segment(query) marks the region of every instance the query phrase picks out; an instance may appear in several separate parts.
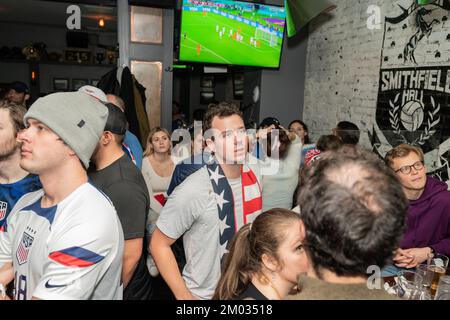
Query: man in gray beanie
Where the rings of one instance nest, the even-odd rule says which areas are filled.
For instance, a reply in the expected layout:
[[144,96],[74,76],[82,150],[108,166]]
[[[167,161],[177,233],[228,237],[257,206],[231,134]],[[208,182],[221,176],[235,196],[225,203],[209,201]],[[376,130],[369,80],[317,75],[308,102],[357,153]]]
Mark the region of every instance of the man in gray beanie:
[[89,183],[86,171],[91,155],[95,148],[104,129],[108,113],[107,108],[95,99],[85,94],[77,92],[51,94],[36,101],[25,115],[24,120],[27,128],[18,134],[18,140],[22,143],[20,164],[23,169],[38,175],[43,185],[43,189],[23,196],[13,209],[8,219],[8,229],[0,235],[0,272],[9,270],[15,272],[15,299],[122,299],[121,277],[123,248],[123,232],[115,210],[108,198]]

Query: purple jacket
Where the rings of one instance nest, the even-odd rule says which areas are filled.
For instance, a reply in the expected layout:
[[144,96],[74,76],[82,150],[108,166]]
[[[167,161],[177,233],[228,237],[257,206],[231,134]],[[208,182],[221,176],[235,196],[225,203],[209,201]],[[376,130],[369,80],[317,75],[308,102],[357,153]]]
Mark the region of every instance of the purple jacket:
[[450,193],[447,189],[447,184],[431,177],[427,177],[427,180],[424,191],[420,198],[416,200],[411,200],[409,205],[406,222],[406,229],[400,247],[404,249],[425,247],[429,246],[437,253],[441,253],[446,255],[450,255]]

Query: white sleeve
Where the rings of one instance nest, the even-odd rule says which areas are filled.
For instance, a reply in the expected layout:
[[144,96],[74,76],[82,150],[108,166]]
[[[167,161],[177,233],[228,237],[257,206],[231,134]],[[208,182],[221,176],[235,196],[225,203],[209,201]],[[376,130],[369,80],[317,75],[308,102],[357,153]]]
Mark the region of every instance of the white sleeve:
[[161,203],[160,203],[156,200],[154,190],[153,192],[153,187],[151,183],[151,172],[150,165],[147,159],[144,158],[142,163],[142,167],[141,171],[145,181],[147,188],[149,196],[150,202],[150,208],[155,212],[158,214],[161,212],[162,207]]
[[291,166],[299,167],[300,165],[301,156],[302,152],[302,145],[301,140],[297,135],[296,137],[291,143],[289,147],[288,153],[286,157],[286,162]]
[[33,294],[34,297],[41,299],[61,300],[78,299],[88,299],[118,253],[118,244],[120,233],[113,230],[115,224],[105,224],[103,228],[99,228],[99,224],[91,221],[78,221],[76,225],[67,223],[51,237],[48,245],[49,249],[49,254],[43,266],[43,274]]
[[9,227],[8,229],[4,231],[0,231],[0,267],[4,265],[5,263],[12,262],[12,253],[11,246],[10,231],[9,233],[10,229]]
[[12,255],[12,237],[14,234],[14,222],[17,210],[12,209],[8,217],[8,221],[7,226],[4,230],[0,231],[0,267],[9,262],[13,262]]

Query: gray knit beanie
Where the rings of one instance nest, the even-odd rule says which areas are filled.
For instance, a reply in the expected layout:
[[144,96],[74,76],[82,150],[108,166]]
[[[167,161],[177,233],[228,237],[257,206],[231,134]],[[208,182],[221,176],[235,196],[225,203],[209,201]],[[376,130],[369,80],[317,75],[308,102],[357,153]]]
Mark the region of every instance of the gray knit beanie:
[[29,118],[37,120],[49,127],[53,131],[69,146],[70,146],[87,169],[89,165],[89,160],[99,141],[105,126],[108,114],[108,109],[101,102],[90,96],[80,92],[63,92],[59,93],[54,93],[38,99],[30,108],[24,117],[25,125]]

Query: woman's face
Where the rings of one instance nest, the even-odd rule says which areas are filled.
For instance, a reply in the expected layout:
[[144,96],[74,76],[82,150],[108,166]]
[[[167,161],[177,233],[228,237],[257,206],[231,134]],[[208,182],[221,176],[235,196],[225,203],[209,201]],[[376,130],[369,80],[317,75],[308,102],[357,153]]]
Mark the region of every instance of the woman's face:
[[278,249],[278,255],[280,263],[280,266],[277,273],[281,280],[285,281],[293,285],[297,284],[299,274],[307,271],[308,268],[307,257],[302,245],[302,239],[303,235],[301,231],[301,222],[298,220],[285,229],[285,238]]
[[302,142],[304,142],[305,137],[307,134],[307,133],[304,129],[304,128],[300,123],[296,122],[290,126],[289,131],[294,132],[298,135]]
[[164,132],[162,131],[157,131],[152,137],[151,142],[155,153],[165,153],[169,152],[171,143],[169,136]]

